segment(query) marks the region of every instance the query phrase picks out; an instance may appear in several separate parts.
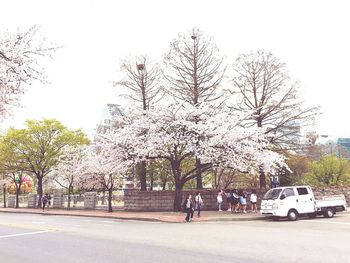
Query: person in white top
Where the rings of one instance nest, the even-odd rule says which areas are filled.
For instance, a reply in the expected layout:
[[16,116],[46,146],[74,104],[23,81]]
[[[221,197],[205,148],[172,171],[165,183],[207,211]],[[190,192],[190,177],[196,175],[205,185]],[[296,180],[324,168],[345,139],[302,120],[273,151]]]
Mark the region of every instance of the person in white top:
[[257,197],[256,192],[257,191],[253,190],[250,196],[251,210],[251,212],[256,213],[257,211]]
[[223,195],[223,191],[221,190],[219,192],[218,190],[217,200],[218,208],[219,210],[217,211],[222,211]]
[[204,203],[201,197],[201,196],[200,192],[197,192],[195,198],[195,208],[197,211],[197,217],[200,217],[201,209]]

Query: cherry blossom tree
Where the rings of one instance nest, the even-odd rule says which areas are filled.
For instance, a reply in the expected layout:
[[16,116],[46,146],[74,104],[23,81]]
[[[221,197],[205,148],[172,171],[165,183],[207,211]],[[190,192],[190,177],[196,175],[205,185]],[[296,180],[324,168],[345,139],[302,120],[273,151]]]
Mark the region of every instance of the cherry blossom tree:
[[128,152],[128,147],[124,144],[121,138],[110,133],[111,134],[105,134],[100,139],[98,144],[92,145],[87,148],[86,155],[79,167],[78,172],[81,175],[80,180],[80,184],[84,184],[89,189],[102,187],[108,191],[108,211],[112,213],[112,203],[113,191],[116,186],[122,183],[123,176],[132,165],[133,161],[129,158],[124,158],[129,155]]
[[[258,167],[263,167],[267,171],[274,171],[277,167],[285,166],[283,156],[269,150],[269,142],[262,128],[256,127],[245,128],[240,124],[244,118],[234,114],[227,108],[216,109],[204,104],[198,106],[173,104],[165,107],[159,106],[145,112],[134,111],[127,114],[128,118],[124,120],[125,126],[113,134],[117,151],[123,158],[132,160],[137,162],[145,160],[164,159],[170,163],[171,169],[175,184],[174,211],[181,210],[182,188],[186,182],[196,177],[199,168],[201,173],[215,167],[227,167],[244,172],[256,172]],[[202,161],[200,167],[195,164],[191,167],[183,164],[194,159],[199,156]],[[121,167],[128,164],[124,163]]]
[[59,159],[57,166],[53,170],[50,175],[55,182],[60,186],[67,190],[68,198],[68,209],[70,209],[71,197],[72,192],[73,194],[74,187],[78,184],[79,180],[80,173],[79,172],[79,168],[81,164],[84,157],[85,151],[86,146],[65,146]]
[[[270,142],[274,145],[276,150],[300,149],[301,143],[299,139],[301,126],[306,126],[311,124],[318,111],[318,107],[306,107],[300,98],[299,91],[299,82],[291,80],[286,65],[280,59],[269,52],[260,51],[240,55],[237,59],[233,67],[234,71],[232,92],[237,102],[233,108],[239,112],[246,111],[253,112],[247,119],[244,124],[247,127],[255,126],[264,128]],[[260,187],[266,187],[265,171],[260,170]]]
[[40,27],[36,25],[26,31],[13,33],[8,31],[0,32],[0,116],[4,117],[7,115],[13,106],[18,106],[21,96],[25,91],[25,86],[32,84],[33,81],[46,82],[46,76],[44,68],[40,65],[42,57],[51,57],[52,53],[57,50],[57,47],[48,44],[45,38],[39,36]]
[[[215,101],[221,97],[220,86],[224,75],[225,69],[223,66],[223,58],[219,53],[218,49],[214,42],[198,29],[194,28],[190,34],[179,34],[178,38],[172,41],[170,45],[170,50],[164,58],[165,70],[164,76],[168,83],[166,90],[171,96],[177,100],[197,106],[201,104]],[[196,155],[196,161],[197,173],[196,180],[198,189],[203,188],[201,168],[201,159]],[[194,123],[198,120],[193,119]]]
[[[113,85],[123,87],[127,90],[125,96],[129,98],[133,103],[133,105],[145,111],[149,109],[151,104],[159,100],[162,96],[162,91],[160,85],[160,70],[158,64],[151,61],[145,56],[139,56],[134,59],[124,60],[121,64],[121,69],[125,75],[123,80],[115,82]],[[147,169],[146,162],[142,161],[140,164],[139,174],[140,180],[141,190],[147,190],[146,178],[147,174]]]

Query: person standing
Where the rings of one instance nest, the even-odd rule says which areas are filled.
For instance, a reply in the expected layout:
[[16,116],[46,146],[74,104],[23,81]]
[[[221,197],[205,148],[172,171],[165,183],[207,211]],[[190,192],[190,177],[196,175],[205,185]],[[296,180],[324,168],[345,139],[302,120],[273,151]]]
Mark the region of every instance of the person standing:
[[222,211],[223,195],[223,193],[221,189],[219,192],[218,190],[217,201],[218,207],[218,211]]
[[197,211],[197,217],[200,217],[201,209],[203,205],[204,204],[202,199],[201,196],[200,192],[197,192],[195,198],[195,208]]
[[46,206],[48,202],[48,194],[46,193],[42,198],[42,206],[44,212]]
[[229,189],[225,190],[225,194],[228,205],[228,210],[226,211],[232,211],[232,207],[231,203],[232,197],[232,190],[227,190]]
[[257,213],[257,198],[256,191],[254,190],[252,190],[252,192],[250,196],[251,210],[251,212],[256,213]]
[[238,196],[237,191],[235,188],[232,193],[232,199],[231,197],[232,203],[231,202],[232,212],[238,213],[240,204],[239,201],[239,194]]
[[186,213],[186,216],[185,221],[188,222],[191,220],[192,220],[194,211],[192,196],[193,195],[189,194],[188,195],[186,199],[183,204],[183,207]]
[[246,213],[246,196],[245,191],[241,190],[239,192],[239,202],[241,206],[242,212],[245,213]]

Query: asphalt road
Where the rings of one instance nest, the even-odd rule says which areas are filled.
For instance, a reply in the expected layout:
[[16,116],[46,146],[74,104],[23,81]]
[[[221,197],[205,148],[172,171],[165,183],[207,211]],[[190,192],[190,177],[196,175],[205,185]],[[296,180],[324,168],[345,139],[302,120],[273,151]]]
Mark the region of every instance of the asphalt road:
[[113,263],[118,262],[202,262],[270,262],[339,262],[350,262],[350,214],[340,214],[331,219],[320,218],[299,220],[295,222],[283,221],[278,222],[270,221],[186,223],[159,223],[132,221],[121,221],[97,218],[54,216],[19,214],[5,214],[0,214],[0,263],[22,262],[31,263],[80,262],[84,263],[93,262]]

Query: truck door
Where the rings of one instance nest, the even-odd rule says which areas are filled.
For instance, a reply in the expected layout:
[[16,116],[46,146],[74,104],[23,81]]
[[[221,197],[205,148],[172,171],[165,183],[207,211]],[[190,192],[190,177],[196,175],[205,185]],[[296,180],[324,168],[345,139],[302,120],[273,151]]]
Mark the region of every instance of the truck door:
[[290,187],[292,188],[285,188],[281,194],[281,199],[279,207],[280,211],[281,209],[281,213],[283,216],[287,216],[288,211],[293,208],[296,209],[298,209],[298,202],[296,201],[297,197],[297,195],[294,190],[294,188]]
[[311,191],[306,187],[297,187],[297,191],[298,195],[297,197],[298,207],[298,213],[302,214],[303,213],[312,213],[315,211],[314,204],[314,197]]

